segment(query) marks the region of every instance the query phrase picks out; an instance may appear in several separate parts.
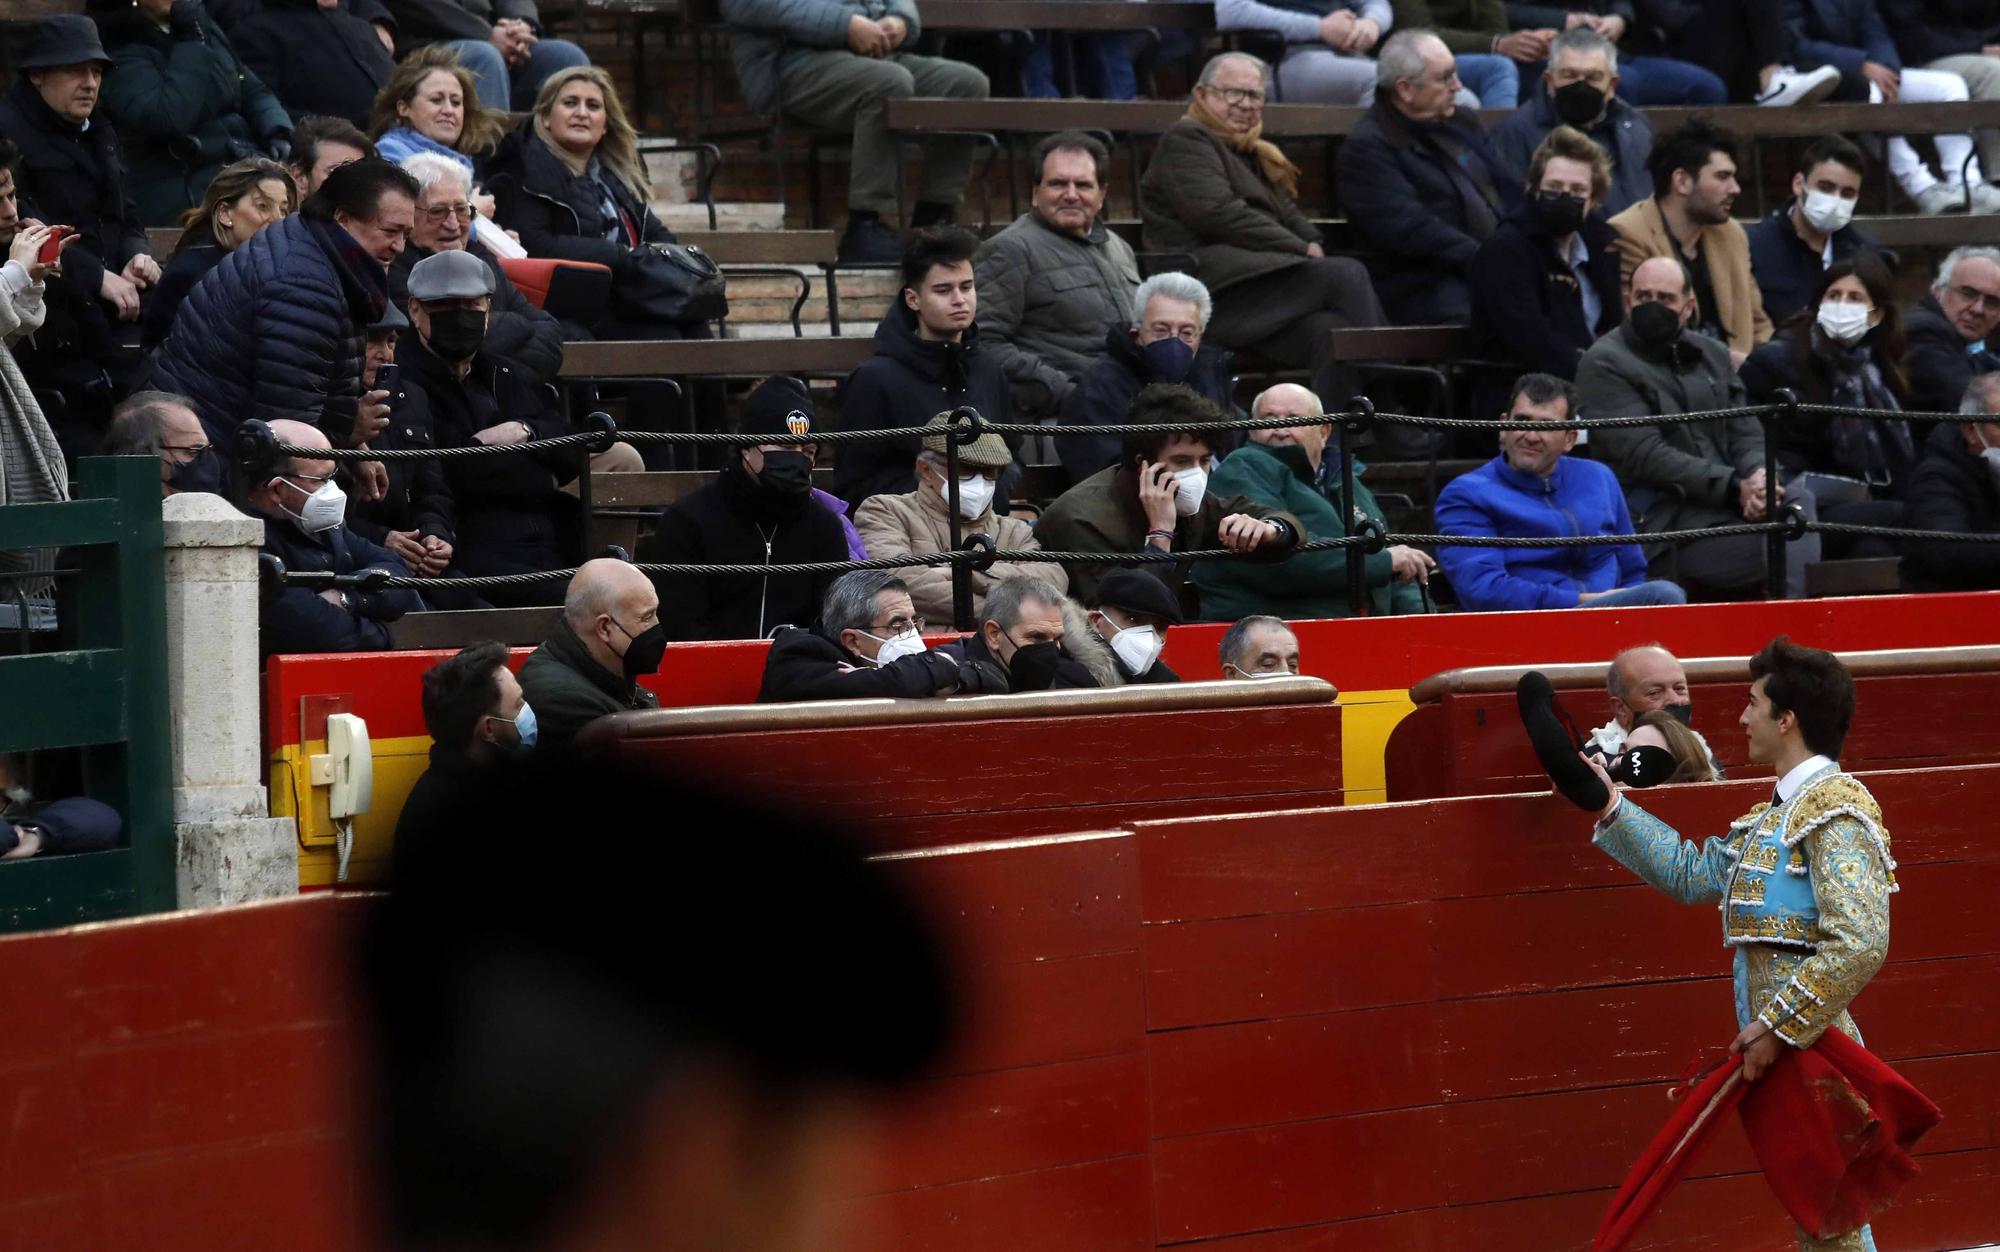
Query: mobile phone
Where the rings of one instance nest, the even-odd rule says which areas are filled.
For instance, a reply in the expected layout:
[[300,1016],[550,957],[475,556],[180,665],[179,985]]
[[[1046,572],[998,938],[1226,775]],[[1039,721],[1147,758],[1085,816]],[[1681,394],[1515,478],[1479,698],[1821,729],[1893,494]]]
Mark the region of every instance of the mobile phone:
[[376,377],[372,389],[389,392],[387,403],[393,407],[398,393],[400,366],[393,362],[387,362],[377,366]]
[[50,228],[50,234],[40,247],[37,257],[38,264],[51,265],[58,262],[61,243],[64,238],[77,233],[74,227],[57,225]]

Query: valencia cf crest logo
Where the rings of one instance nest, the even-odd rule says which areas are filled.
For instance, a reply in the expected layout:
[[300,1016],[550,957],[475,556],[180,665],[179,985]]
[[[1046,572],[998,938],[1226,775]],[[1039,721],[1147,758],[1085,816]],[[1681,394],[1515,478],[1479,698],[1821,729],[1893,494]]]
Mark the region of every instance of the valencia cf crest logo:
[[786,421],[789,433],[794,436],[803,436],[809,434],[811,429],[811,420],[809,415],[799,410],[793,410],[787,414]]

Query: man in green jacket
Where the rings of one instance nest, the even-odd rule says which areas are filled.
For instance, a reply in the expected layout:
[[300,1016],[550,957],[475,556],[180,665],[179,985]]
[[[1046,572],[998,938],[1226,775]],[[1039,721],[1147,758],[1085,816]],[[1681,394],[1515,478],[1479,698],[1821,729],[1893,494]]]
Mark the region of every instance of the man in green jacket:
[[665,648],[665,632],[659,621],[659,598],[649,578],[632,565],[618,559],[602,558],[587,562],[573,575],[566,592],[563,615],[551,635],[524,664],[519,676],[523,696],[534,709],[538,726],[538,749],[567,748],[585,725],[603,714],[659,707],[658,696],[635,681],[658,670]]
[[[1339,497],[1339,464],[1325,457],[1331,424],[1317,420],[1304,425],[1251,431],[1250,441],[1226,458],[1211,482],[1212,491],[1294,514],[1313,536],[1331,538],[1343,534]],[[1253,614],[1269,614],[1289,620],[1347,617],[1345,550],[1331,549],[1296,555],[1282,563],[1204,562],[1195,571],[1204,620],[1231,621]],[[1367,556],[1364,562],[1373,615],[1424,613],[1425,609],[1420,586],[1437,566],[1429,553],[1397,545]],[[1279,384],[1258,395],[1251,408],[1253,418],[1288,417],[1317,418],[1324,412],[1319,397],[1301,385]],[[1355,511],[1387,528],[1383,515],[1368,488],[1359,481],[1363,466],[1355,462]]]
[[[1140,389],[1125,417],[1129,423],[1181,426],[1187,433],[1126,435],[1119,463],[1078,483],[1052,503],[1035,530],[1042,548],[1058,552],[1170,552],[1224,548],[1241,554],[1263,549],[1275,554],[1307,538],[1297,518],[1278,509],[1209,489],[1216,438],[1205,426],[1225,420],[1214,404],[1183,384],[1154,384]],[[1085,603],[1097,603],[1099,582],[1113,567],[1099,563],[1068,566],[1071,592]],[[1187,562],[1154,562],[1139,567],[1164,580],[1188,605]]]

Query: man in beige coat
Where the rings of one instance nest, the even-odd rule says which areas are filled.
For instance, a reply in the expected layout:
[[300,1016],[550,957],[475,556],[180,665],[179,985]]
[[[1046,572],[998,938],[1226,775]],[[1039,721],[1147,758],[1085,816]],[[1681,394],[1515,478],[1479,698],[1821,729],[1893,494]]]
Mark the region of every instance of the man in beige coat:
[[1753,348],[1771,338],[1774,331],[1753,276],[1746,232],[1730,215],[1739,188],[1734,136],[1698,118],[1656,141],[1649,163],[1655,187],[1655,197],[1638,202],[1608,222],[1617,231],[1623,283],[1629,288],[1636,267],[1652,256],[1681,260],[1692,278],[1698,306],[1692,328],[1727,344],[1733,366],[1739,366]]
[[[869,497],[855,512],[854,521],[872,558],[943,552],[951,549],[944,414],[929,421],[916,464],[917,488],[911,493]],[[987,433],[959,451],[960,535],[988,534],[1002,551],[1039,548],[1031,527],[1020,519],[993,513],[998,478],[1011,460],[1011,452],[999,435]],[[918,614],[933,623],[949,624],[952,617],[952,582],[949,567],[917,567],[900,571]],[[977,617],[989,586],[1016,575],[1031,574],[1065,590],[1068,575],[1057,563],[1002,564],[971,573],[972,611]]]

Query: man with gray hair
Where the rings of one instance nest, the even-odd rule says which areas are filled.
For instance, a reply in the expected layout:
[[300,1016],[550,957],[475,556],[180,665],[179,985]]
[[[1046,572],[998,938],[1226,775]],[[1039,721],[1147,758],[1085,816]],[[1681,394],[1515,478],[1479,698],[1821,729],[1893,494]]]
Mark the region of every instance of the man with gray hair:
[[1471,320],[1470,267],[1481,246],[1522,199],[1522,180],[1505,166],[1472,112],[1457,107],[1458,75],[1450,49],[1432,30],[1412,29],[1393,34],[1380,54],[1376,102],[1338,153],[1337,184],[1346,215],[1368,248],[1376,289],[1391,319],[1402,324],[1465,324]]
[[[1229,353],[1203,342],[1213,310],[1211,295],[1200,281],[1184,273],[1170,271],[1153,275],[1139,286],[1134,302],[1139,319],[1110,326],[1104,337],[1104,354],[1086,371],[1064,405],[1059,422],[1062,426],[1115,424],[1122,422],[1140,388],[1153,383],[1182,383],[1213,402],[1223,413],[1234,416]],[[1058,455],[1071,485],[1117,463],[1121,444],[1116,436],[1069,436],[1055,439]]]
[[1296,635],[1282,618],[1270,615],[1252,614],[1235,621],[1223,635],[1217,651],[1224,679],[1260,679],[1298,675],[1300,671],[1300,649]]
[[408,303],[408,276],[418,262],[437,252],[463,250],[480,259],[493,275],[493,293],[483,351],[520,367],[529,382],[538,385],[555,381],[563,359],[563,330],[555,317],[527,300],[504,272],[497,259],[475,236],[476,217],[468,171],[459,161],[439,153],[417,153],[399,163],[417,182],[420,189],[410,242],[388,269],[390,304],[400,309]]
[[113,409],[102,449],[103,456],[153,456],[160,459],[162,497],[183,492],[222,493],[225,479],[222,458],[213,448],[190,400],[173,392],[135,391]]
[[[1604,150],[1611,163],[1612,183],[1602,207],[1613,215],[1653,195],[1647,164],[1654,132],[1643,111],[1618,93],[1632,94],[1623,76],[1616,44],[1592,25],[1575,25],[1555,38],[1540,86],[1491,133],[1493,146],[1514,177],[1525,179],[1536,149],[1556,126],[1567,125],[1578,129]],[[1706,79],[1713,89],[1713,104],[1724,98],[1724,86],[1707,71],[1688,64],[1679,68]]]
[[828,589],[818,622],[811,628],[783,627],[774,634],[758,698],[760,703],[890,697],[916,698],[951,695],[961,690],[962,669],[953,656],[926,648],[923,637],[926,621],[913,606],[908,584],[892,570],[855,570],[841,576]]
[[1947,254],[1930,292],[1911,309],[1903,321],[1908,348],[1903,363],[1909,385],[1909,407],[1914,411],[1955,412],[1973,377],[2000,369],[2000,355],[1987,343],[2000,321],[2000,249],[1988,246],[1962,246]]
[[[1960,406],[1963,422],[1938,424],[1927,439],[1905,490],[1906,527],[1963,534],[2000,534],[2000,374],[1982,374],[1972,380]],[[1903,570],[1906,583],[1919,592],[2000,589],[2000,544],[1910,541],[1904,548]]]
[[666,648],[665,631],[659,620],[659,597],[649,577],[622,559],[598,558],[581,565],[566,587],[562,616],[547,639],[524,664],[518,675],[523,695],[536,712],[538,728],[537,750],[568,748],[584,725],[607,713],[659,707],[658,697],[637,680],[657,672]]
[[1031,209],[979,246],[974,262],[979,301],[976,321],[983,352],[999,363],[1010,387],[1018,420],[1038,420],[1056,415],[1080,376],[1103,349],[1104,327],[1131,320],[1139,274],[1132,247],[1100,220],[1111,164],[1110,151],[1096,138],[1081,131],[1066,131],[1042,139],[1031,152]]
[[966,674],[961,680],[965,691],[1033,691],[1068,688],[1087,688],[1103,685],[1073,651],[1093,644],[1079,608],[1049,581],[1031,574],[1001,581],[988,592],[980,628],[970,636],[935,650],[957,661]]

